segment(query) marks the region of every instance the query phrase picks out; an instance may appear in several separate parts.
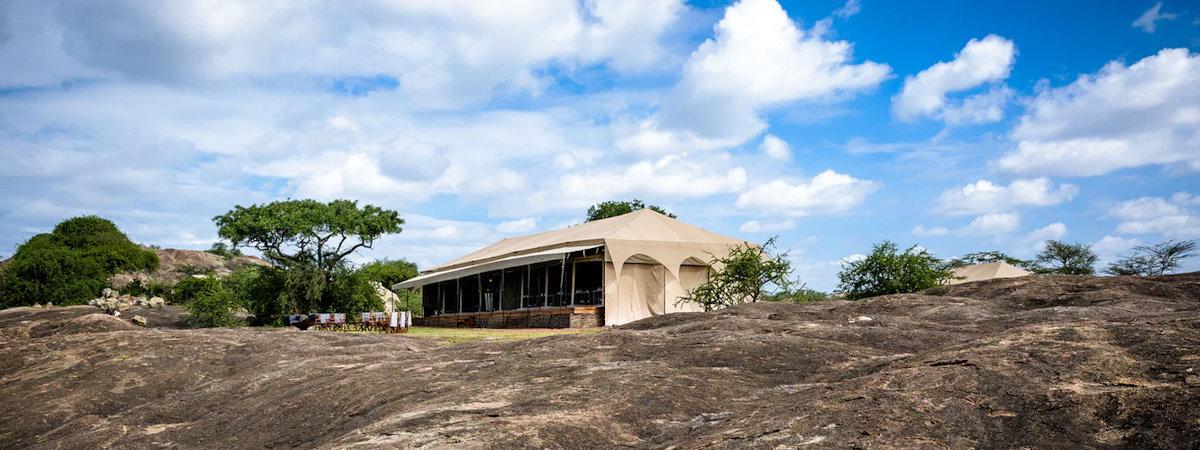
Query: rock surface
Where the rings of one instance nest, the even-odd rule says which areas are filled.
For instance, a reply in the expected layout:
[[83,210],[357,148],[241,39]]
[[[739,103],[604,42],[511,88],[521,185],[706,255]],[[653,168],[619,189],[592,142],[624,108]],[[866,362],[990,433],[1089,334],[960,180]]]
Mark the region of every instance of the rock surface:
[[199,274],[207,274],[220,277],[227,275],[237,268],[248,265],[269,265],[260,258],[252,256],[240,256],[228,258],[204,251],[175,249],[157,249],[156,253],[159,259],[159,268],[153,272],[129,272],[116,274],[108,279],[108,285],[121,289],[137,280],[144,286],[154,283],[173,285],[182,278]]
[[10,447],[411,447],[650,448],[677,447],[1090,448],[1095,447],[1198,448],[1200,440],[1200,274],[1150,278],[1025,277],[963,284],[912,294],[798,305],[752,304],[710,313],[681,313],[652,318],[604,332],[505,343],[490,342],[444,346],[406,336],[303,332],[286,329],[143,329],[87,307],[0,310],[0,420],[0,440]]

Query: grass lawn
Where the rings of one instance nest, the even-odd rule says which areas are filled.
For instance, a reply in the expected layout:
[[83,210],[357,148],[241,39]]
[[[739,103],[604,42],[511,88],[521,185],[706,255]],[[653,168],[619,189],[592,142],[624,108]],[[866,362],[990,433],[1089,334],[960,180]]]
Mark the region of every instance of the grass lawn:
[[602,327],[578,329],[549,329],[543,328],[521,329],[455,328],[441,327],[412,327],[404,336],[439,340],[447,344],[454,344],[481,341],[516,341],[556,335],[594,333],[604,331]]

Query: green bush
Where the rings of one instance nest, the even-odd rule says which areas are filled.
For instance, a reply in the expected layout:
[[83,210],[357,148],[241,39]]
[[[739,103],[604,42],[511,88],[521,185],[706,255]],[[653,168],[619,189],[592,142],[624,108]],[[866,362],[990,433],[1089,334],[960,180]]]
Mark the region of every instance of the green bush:
[[770,251],[774,246],[775,238],[771,238],[759,247],[748,243],[730,247],[728,255],[721,257],[714,257],[709,263],[710,267],[719,267],[719,270],[710,271],[708,280],[687,293],[679,302],[695,302],[701,305],[705,311],[722,308],[742,303],[750,303],[771,298],[789,290],[799,282],[792,279],[792,269],[786,253],[770,256]]
[[825,300],[829,299],[829,294],[821,291],[802,287],[794,290],[780,292],[764,298],[767,301],[778,302],[803,303],[808,303]]
[[237,293],[227,287],[223,283],[217,282],[209,288],[202,291],[186,306],[189,313],[188,320],[191,325],[199,327],[229,327],[241,325],[241,320],[236,317],[235,313],[242,305],[242,301],[238,298]]
[[98,295],[107,283],[107,278],[119,271],[150,271],[158,267],[158,260],[155,252],[143,248],[132,242],[110,221],[94,216],[85,216],[67,220],[57,225],[52,232],[34,236],[19,247],[9,262],[0,272],[0,305],[7,307],[50,302],[61,305],[82,304]]
[[185,304],[191,302],[202,293],[211,289],[220,282],[216,278],[210,277],[202,277],[200,278],[188,276],[180,279],[176,284],[172,290],[171,299],[173,303]]
[[144,284],[139,280],[135,280],[130,283],[121,289],[121,293],[133,296],[158,297],[162,297],[168,300],[172,300],[173,298],[171,285],[161,282],[150,281]]
[[221,256],[227,260],[244,255],[243,254],[240,249],[234,246],[221,242],[216,242],[210,246],[210,247],[206,252]]
[[839,290],[849,299],[854,300],[888,294],[917,292],[921,290],[938,286],[950,279],[951,273],[940,260],[916,245],[901,252],[897,245],[890,241],[885,241],[874,246],[870,255],[860,260],[846,263],[839,275]]

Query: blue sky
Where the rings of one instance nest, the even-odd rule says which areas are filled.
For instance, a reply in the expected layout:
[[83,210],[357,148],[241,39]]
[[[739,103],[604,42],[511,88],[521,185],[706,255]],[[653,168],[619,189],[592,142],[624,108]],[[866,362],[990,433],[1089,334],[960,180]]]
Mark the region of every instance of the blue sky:
[[758,242],[776,234],[810,287],[832,289],[840,261],[883,239],[921,245],[944,257],[990,248],[1030,257],[1046,238],[1089,243],[1108,261],[1137,244],[1200,237],[1200,1],[1033,2],[883,1],[735,2],[521,0],[512,4],[447,1],[363,2],[335,7],[323,2],[234,3],[213,1],[80,3],[16,0],[0,5],[0,186],[0,255],[68,216],[97,213],[113,219],[137,241],[179,248],[206,248],[216,237],[210,218],[236,205],[288,198],[352,198],[401,211],[409,223],[403,234],[385,239],[359,259],[404,257],[429,267],[504,237],[576,224],[589,203],[637,197],[670,208],[687,222]]

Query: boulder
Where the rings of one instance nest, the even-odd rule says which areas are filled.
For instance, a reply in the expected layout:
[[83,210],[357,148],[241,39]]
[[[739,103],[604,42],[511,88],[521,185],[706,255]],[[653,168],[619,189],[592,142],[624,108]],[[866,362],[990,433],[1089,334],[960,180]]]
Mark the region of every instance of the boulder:
[[148,300],[148,306],[151,308],[162,308],[165,304],[165,299],[156,296],[152,297]]
[[115,298],[121,295],[119,292],[113,289],[109,288],[104,288],[102,292],[102,298]]
[[148,322],[146,318],[140,315],[134,315],[130,320],[133,324],[144,327],[148,327]]

